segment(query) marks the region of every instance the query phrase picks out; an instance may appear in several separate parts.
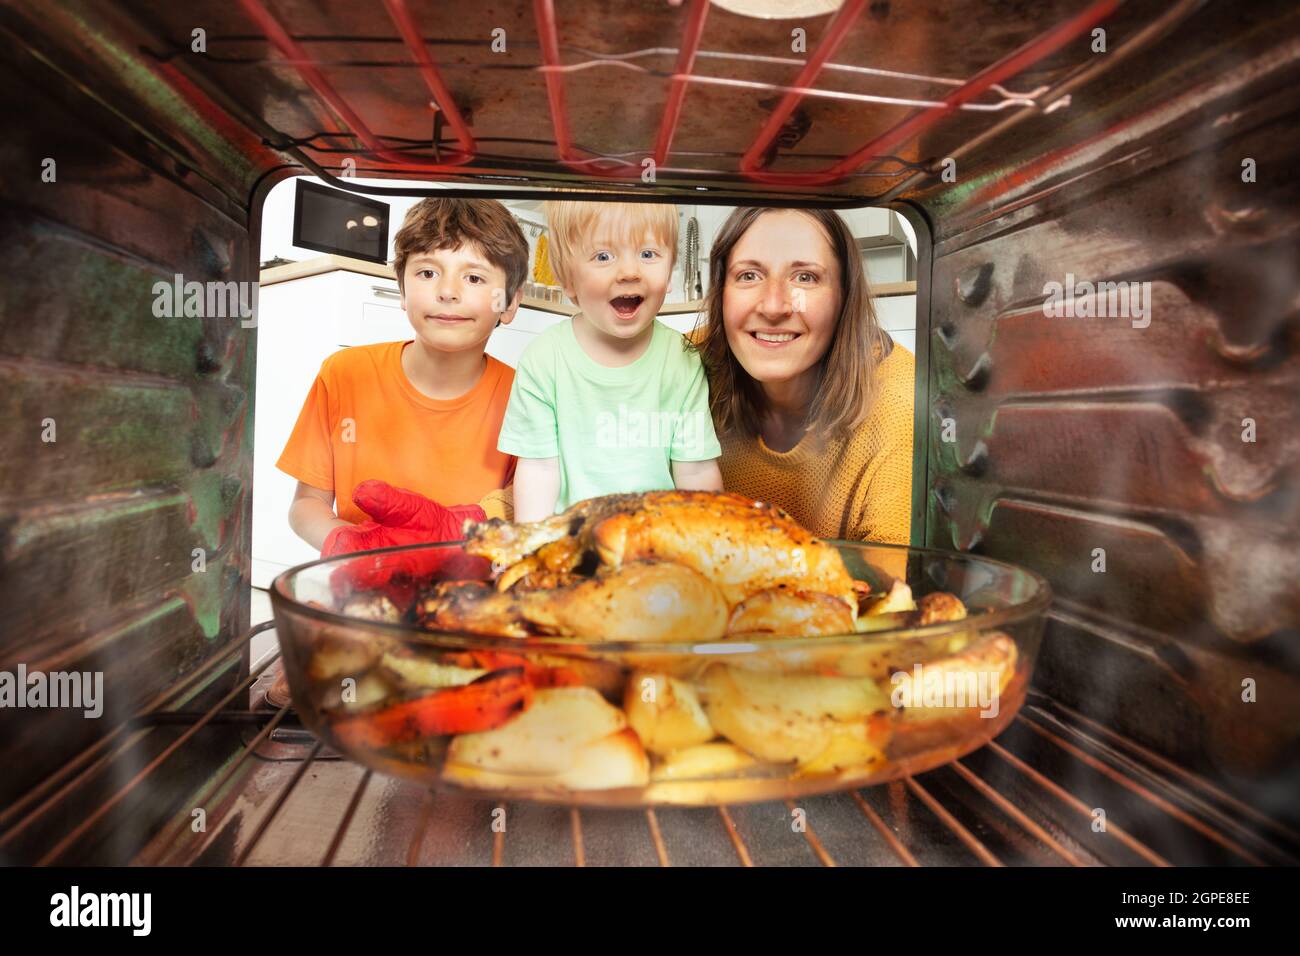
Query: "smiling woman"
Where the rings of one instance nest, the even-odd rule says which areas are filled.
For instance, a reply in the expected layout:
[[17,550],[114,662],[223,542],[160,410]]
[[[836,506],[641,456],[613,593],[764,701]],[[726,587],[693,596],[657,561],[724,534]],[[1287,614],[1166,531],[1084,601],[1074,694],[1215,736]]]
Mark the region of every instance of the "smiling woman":
[[704,306],[705,324],[694,336],[709,376],[711,409],[722,448],[721,469],[725,488],[779,506],[820,537],[909,543],[910,527],[914,358],[879,328],[857,246],[845,221],[831,210],[737,208],[722,225],[710,253],[711,282]]

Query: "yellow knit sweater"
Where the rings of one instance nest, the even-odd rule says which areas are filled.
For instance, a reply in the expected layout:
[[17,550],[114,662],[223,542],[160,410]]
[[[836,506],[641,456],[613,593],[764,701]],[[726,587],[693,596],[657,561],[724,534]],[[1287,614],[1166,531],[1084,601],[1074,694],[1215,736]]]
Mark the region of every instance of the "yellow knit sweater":
[[819,537],[909,544],[910,536],[915,362],[913,354],[897,343],[878,367],[878,393],[867,420],[846,439],[836,440],[818,452],[810,435],[785,454],[771,451],[759,436],[753,439],[721,436],[722,454],[720,465],[724,488],[780,507]]

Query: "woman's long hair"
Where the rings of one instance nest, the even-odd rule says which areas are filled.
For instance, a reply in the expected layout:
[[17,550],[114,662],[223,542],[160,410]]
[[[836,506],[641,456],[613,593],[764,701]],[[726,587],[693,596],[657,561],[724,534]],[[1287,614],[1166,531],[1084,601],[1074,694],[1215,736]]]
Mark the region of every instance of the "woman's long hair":
[[[846,222],[834,210],[811,208],[795,210],[815,220],[827,236],[839,267],[841,307],[827,352],[818,362],[818,385],[804,427],[823,442],[846,436],[866,420],[876,395],[876,366],[892,349],[892,339],[880,329],[856,242]],[[756,438],[768,403],[760,384],[748,374],[729,348],[722,316],[725,285],[731,252],[752,224],[764,213],[782,210],[768,207],[742,207],[735,209],[721,227],[710,251],[710,285],[704,301],[705,327],[695,337],[709,380],[711,410],[718,432]]]

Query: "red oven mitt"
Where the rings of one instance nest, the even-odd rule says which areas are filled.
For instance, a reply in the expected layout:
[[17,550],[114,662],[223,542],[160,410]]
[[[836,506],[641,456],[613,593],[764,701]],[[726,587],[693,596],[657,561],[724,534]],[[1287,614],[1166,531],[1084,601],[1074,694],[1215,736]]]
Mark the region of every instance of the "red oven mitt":
[[[461,540],[466,519],[485,521],[485,512],[477,505],[444,506],[420,494],[373,479],[360,483],[353,492],[353,502],[372,520],[333,528],[323,543],[322,558],[402,545]],[[403,610],[419,586],[432,580],[485,579],[490,571],[490,561],[466,555],[460,547],[422,549],[412,553],[376,555],[344,562],[330,578],[336,594],[342,597],[357,591],[390,590],[395,603]]]

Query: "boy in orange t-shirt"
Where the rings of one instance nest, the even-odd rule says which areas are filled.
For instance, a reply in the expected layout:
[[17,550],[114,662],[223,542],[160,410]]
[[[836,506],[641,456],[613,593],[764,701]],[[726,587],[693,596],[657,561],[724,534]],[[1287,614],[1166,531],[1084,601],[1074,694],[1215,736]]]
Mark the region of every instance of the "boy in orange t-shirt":
[[328,555],[402,544],[460,538],[465,517],[508,516],[509,494],[502,491],[512,480],[517,459],[497,451],[497,438],[512,386],[514,370],[484,353],[485,343],[497,324],[511,322],[519,306],[528,264],[528,243],[506,207],[493,200],[428,198],[410,209],[395,239],[394,269],[415,340],[346,348],[326,358],[276,467],[299,480],[288,523],[299,536]]

